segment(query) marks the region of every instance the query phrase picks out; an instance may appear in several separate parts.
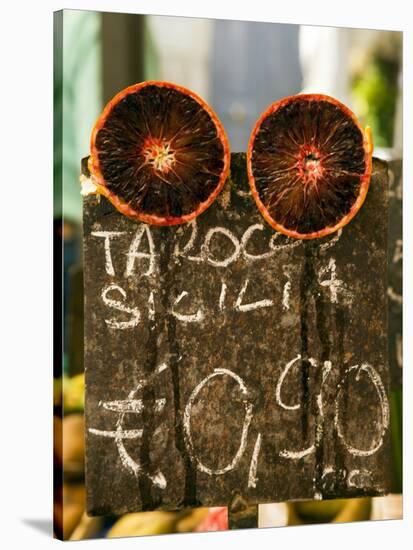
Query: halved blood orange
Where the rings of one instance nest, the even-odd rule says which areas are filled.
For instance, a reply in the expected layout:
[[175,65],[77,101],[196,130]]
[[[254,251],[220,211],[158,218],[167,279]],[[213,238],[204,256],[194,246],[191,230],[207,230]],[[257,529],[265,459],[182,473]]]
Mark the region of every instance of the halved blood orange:
[[336,231],[348,223],[356,214],[364,202],[369,186],[372,168],[372,142],[370,129],[363,130],[352,111],[333,97],[317,94],[301,94],[285,98],[272,104],[259,118],[250,137],[247,155],[248,174],[251,190],[258,207],[266,221],[276,230],[292,238],[309,239],[323,237]]
[[223,127],[214,111],[198,96],[190,90],[169,82],[147,81],[129,87],[118,93],[106,106],[96,123],[91,136],[89,167],[97,192],[107,197],[120,212],[127,216],[149,224],[162,225],[174,225],[188,222],[210,206],[222,188],[229,173],[230,161],[229,143]]

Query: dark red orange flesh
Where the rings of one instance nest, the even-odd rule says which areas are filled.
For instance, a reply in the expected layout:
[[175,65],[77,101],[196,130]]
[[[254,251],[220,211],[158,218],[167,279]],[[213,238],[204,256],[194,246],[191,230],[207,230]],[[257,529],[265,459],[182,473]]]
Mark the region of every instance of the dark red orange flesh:
[[155,81],[148,81],[128,87],[119,93],[107,104],[95,125],[91,138],[89,168],[98,193],[105,195],[122,214],[146,223],[158,225],[174,225],[187,222],[200,214],[210,206],[221,190],[229,173],[230,161],[229,143],[222,125],[211,108],[194,92],[172,83]]
[[372,141],[369,129],[363,130],[353,113],[344,105],[332,97],[318,94],[301,94],[285,98],[271,105],[261,116],[255,126],[250,138],[247,155],[248,174],[251,190],[258,207],[266,221],[276,230],[290,237],[302,239],[320,238],[336,231],[347,224],[357,214],[365,199],[370,181],[372,166]]

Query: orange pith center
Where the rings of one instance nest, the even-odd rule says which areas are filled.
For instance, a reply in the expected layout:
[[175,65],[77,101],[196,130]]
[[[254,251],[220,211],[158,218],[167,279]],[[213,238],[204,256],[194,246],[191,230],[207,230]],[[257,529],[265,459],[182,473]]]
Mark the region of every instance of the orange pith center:
[[172,150],[170,142],[163,139],[150,137],[145,143],[142,149],[142,151],[146,164],[150,164],[157,172],[168,173],[171,169],[175,161],[175,152]]
[[322,177],[324,170],[322,163],[322,158],[320,152],[314,147],[305,147],[300,150],[298,155],[297,162],[297,166],[299,175],[303,179],[306,184],[311,183],[315,183]]

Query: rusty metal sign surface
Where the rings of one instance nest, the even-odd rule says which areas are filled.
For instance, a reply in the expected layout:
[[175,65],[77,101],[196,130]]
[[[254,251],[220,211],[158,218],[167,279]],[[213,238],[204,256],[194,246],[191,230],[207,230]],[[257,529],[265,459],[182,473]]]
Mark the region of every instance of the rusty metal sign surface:
[[89,514],[119,514],[129,511],[209,505],[226,505],[239,493],[251,503],[380,494],[387,490],[389,473],[389,425],[386,298],[387,220],[387,166],[374,160],[374,173],[366,202],[354,220],[340,232],[322,240],[305,242],[288,239],[267,227],[248,192],[245,154],[232,154],[232,174],[218,200],[194,222],[179,227],[163,228],[137,223],[119,214],[106,200],[91,196],[84,199],[86,423],[87,454],[86,459],[87,506]]

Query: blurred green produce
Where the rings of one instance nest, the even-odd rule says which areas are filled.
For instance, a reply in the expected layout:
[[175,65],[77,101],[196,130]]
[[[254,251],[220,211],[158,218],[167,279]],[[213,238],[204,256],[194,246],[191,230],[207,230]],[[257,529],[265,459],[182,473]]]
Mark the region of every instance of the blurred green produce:
[[174,525],[177,519],[177,513],[158,511],[152,512],[145,512],[126,514],[119,519],[109,531],[107,535],[110,538],[130,536],[140,536],[170,533],[174,531]]
[[84,397],[85,387],[84,374],[80,374],[72,377],[64,376],[62,381],[63,399],[64,415],[76,412],[84,412]]
[[310,501],[295,502],[294,507],[297,514],[303,521],[312,522],[331,522],[337,514],[343,510],[348,501],[345,499],[334,499],[336,500],[318,501],[314,500]]
[[295,525],[317,523],[338,523],[356,521],[365,521],[370,519],[371,509],[371,498],[354,498],[352,499],[341,499],[321,501],[293,502],[289,503],[289,510],[288,525]]
[[365,124],[371,127],[374,138],[374,145],[382,147],[393,147],[395,117],[398,92],[398,81],[401,64],[400,54],[401,50],[399,33],[394,33],[392,40],[385,42],[377,41],[371,51],[367,60],[353,77],[352,87],[355,109]]

